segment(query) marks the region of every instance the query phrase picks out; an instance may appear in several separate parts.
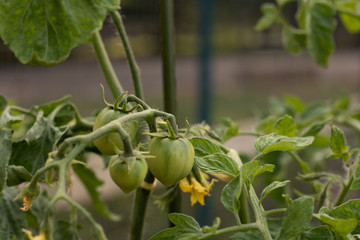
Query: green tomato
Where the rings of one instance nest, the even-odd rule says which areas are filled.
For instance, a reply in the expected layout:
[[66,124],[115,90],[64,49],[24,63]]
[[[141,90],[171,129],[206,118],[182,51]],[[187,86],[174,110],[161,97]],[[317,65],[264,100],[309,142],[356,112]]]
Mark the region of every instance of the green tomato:
[[126,195],[141,185],[145,178],[147,171],[147,164],[144,157],[129,157],[117,156],[112,158],[109,164],[110,175],[112,179],[120,188]]
[[[123,151],[124,149],[123,143],[120,136],[117,132],[113,132],[103,136],[99,138],[94,141],[95,146],[103,153],[109,155],[114,155],[118,153],[115,149],[117,148],[118,150]],[[96,118],[94,123],[93,130],[94,131],[112,121],[127,114],[117,110],[109,108],[105,108],[98,114]],[[125,130],[129,135],[129,136],[133,140],[137,132],[138,126],[137,121],[131,121],[124,124],[123,126]]]
[[173,185],[185,177],[189,174],[193,166],[194,162],[194,149],[190,141],[185,138],[179,138],[175,139],[169,138],[160,138],[154,137],[149,144],[149,149],[150,155],[155,157],[148,159],[148,165],[151,172],[161,183],[168,187]]

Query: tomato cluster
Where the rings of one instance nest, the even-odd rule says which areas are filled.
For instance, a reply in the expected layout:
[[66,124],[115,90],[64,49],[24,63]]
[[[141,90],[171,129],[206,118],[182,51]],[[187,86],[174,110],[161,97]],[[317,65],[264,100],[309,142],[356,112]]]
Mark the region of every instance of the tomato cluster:
[[[194,162],[194,149],[190,141],[183,137],[179,137],[173,134],[169,134],[169,136],[153,136],[148,145],[148,149],[150,156],[146,162],[144,156],[137,152],[130,156],[123,153],[124,145],[118,132],[113,132],[104,135],[94,141],[94,143],[101,152],[107,155],[115,155],[110,162],[109,167],[110,174],[112,179],[121,189],[124,193],[128,193],[139,187],[144,180],[148,169],[161,183],[168,187],[173,185],[188,175],[192,169]],[[95,131],[105,125],[116,119],[120,118],[129,113],[120,110],[107,107],[100,112],[97,117],[94,124],[93,129]],[[124,129],[132,140],[138,135],[139,127],[139,123],[136,119],[123,124]]]

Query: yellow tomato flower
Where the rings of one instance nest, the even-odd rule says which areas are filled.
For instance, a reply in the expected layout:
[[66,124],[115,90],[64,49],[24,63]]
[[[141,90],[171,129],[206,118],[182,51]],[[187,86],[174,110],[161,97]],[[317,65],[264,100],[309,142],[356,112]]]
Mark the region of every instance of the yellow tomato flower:
[[211,188],[215,181],[215,179],[213,179],[210,183],[206,180],[210,177],[204,173],[203,174],[203,184],[197,181],[195,177],[190,177],[190,181],[186,178],[182,179],[179,184],[180,188],[183,192],[190,192],[191,194],[191,198],[190,198],[192,207],[196,202],[198,202],[202,205],[204,205],[204,196],[210,196],[210,192]]
[[32,236],[32,232],[26,229],[22,229],[22,230],[27,236],[30,240],[46,240],[45,234],[44,232],[40,232],[40,234],[39,235],[34,237]]

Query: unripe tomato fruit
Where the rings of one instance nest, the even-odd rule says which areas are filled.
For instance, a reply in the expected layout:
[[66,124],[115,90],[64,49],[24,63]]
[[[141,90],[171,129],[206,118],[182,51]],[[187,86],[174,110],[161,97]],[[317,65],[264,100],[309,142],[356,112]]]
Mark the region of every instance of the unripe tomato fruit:
[[109,164],[109,169],[111,178],[120,188],[125,194],[129,193],[141,185],[142,181],[143,182],[147,172],[147,164],[144,157],[136,158],[134,165],[130,168],[131,162],[128,158],[121,156],[117,156],[112,158]]
[[173,185],[185,177],[189,174],[193,166],[194,162],[194,149],[190,141],[185,138],[178,138],[174,139],[170,138],[163,138],[153,137],[149,144],[149,154],[155,158],[148,158],[148,166],[152,174],[163,184],[168,187]]
[[[103,153],[109,155],[113,155],[117,154],[115,147],[119,150],[124,150],[122,139],[121,141],[120,135],[116,132],[112,132],[103,136],[99,138],[94,141],[95,146]],[[127,114],[120,111],[112,109],[107,107],[102,110],[97,116],[94,123],[93,130],[94,131],[112,121],[121,117]],[[128,133],[130,138],[134,140],[138,127],[138,123],[135,121],[130,121],[123,125],[124,130]]]

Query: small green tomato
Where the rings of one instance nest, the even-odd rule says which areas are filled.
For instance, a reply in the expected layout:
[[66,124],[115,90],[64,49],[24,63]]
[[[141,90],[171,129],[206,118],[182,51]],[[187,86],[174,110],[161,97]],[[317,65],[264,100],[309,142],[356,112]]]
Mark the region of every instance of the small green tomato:
[[194,162],[194,149],[190,141],[185,138],[180,137],[175,139],[167,137],[163,138],[153,137],[149,144],[149,154],[155,158],[148,158],[148,165],[151,172],[161,183],[168,187],[173,185],[185,177],[189,174],[193,166]]
[[139,156],[135,157],[135,156],[131,157],[117,156],[111,159],[109,166],[110,175],[112,179],[120,188],[126,195],[141,185],[145,178],[148,169],[147,164],[144,157]]

